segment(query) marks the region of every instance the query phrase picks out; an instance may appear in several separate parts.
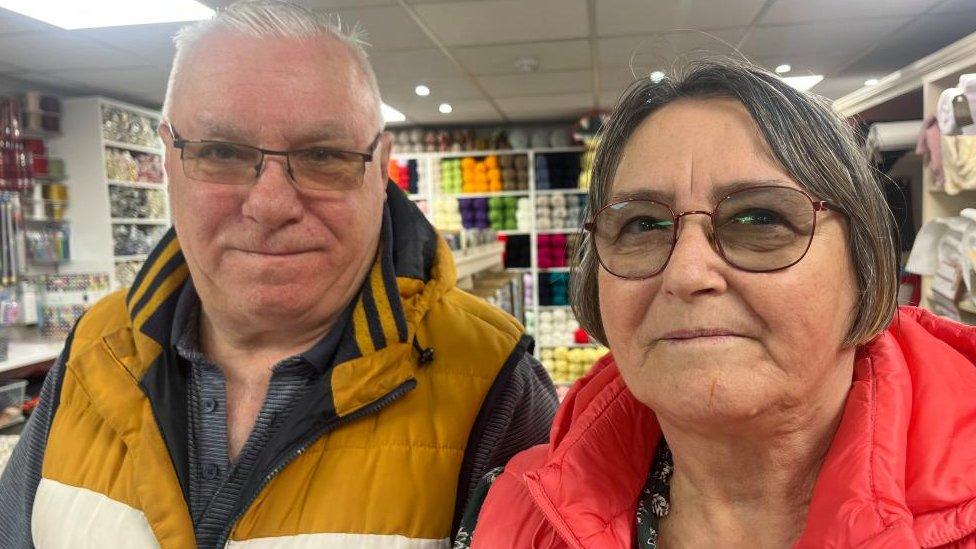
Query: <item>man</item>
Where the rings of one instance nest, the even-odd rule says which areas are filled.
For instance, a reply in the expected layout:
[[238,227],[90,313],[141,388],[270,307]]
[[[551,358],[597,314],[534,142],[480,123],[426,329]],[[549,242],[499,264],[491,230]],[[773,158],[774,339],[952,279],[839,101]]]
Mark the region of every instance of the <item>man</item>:
[[0,482],[0,547],[218,547],[226,544],[250,547],[446,547],[468,492],[482,474],[518,451],[545,440],[555,405],[554,392],[515,319],[456,289],[450,251],[412,203],[386,181],[391,138],[383,130],[376,80],[357,41],[301,8],[273,0],[237,3],[214,18],[180,32],[161,125],[175,230],[158,245],[130,290],[100,301],[79,323],[43,387],[42,400]]

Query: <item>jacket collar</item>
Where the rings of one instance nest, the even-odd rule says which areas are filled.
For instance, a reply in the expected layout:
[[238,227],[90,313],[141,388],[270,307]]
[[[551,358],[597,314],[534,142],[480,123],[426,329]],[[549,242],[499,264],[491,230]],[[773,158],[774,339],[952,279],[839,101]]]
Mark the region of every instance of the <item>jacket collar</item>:
[[[796,548],[935,545],[948,543],[976,533],[976,480],[971,467],[976,461],[976,402],[971,395],[976,383],[976,330],[913,308],[902,308],[891,328],[858,351],[851,388],[840,425],[816,483],[805,530]],[[540,511],[571,546],[629,546],[633,541],[636,503],[661,435],[654,415],[627,390],[612,358],[608,355],[568,394],[554,422],[548,459],[544,465],[522,476]]]
[[[413,351],[411,343],[419,320],[436,298],[455,285],[455,273],[450,252],[416,206],[394,185],[388,183],[386,204],[383,212],[381,245],[374,263],[351,307],[351,319],[343,329],[332,373],[332,387],[335,412],[341,416],[353,412],[386,394],[391,386],[398,386],[413,376],[411,368],[389,366]],[[167,393],[166,387],[179,383],[171,350],[174,323],[178,301],[189,274],[176,232],[171,228],[153,251],[141,270],[127,296],[126,303],[139,360],[129,362],[133,368],[130,372],[152,399]]]

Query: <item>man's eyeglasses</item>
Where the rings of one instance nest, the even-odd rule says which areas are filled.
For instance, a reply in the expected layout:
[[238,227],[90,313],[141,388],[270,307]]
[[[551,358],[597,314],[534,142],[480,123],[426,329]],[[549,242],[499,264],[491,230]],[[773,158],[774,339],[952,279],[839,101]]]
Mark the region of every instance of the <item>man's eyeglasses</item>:
[[337,190],[355,190],[363,184],[366,163],[371,162],[382,133],[377,133],[367,152],[346,151],[323,147],[310,147],[305,149],[286,151],[269,150],[242,144],[212,140],[186,140],[170,125],[174,148],[180,149],[184,173],[188,178],[200,181],[223,184],[245,185],[255,183],[262,172],[266,156],[285,156],[286,171],[298,188],[314,191]]
[[824,201],[815,201],[805,193],[795,188],[779,186],[757,186],[734,192],[721,200],[713,211],[689,211],[678,214],[666,203],[642,199],[617,201],[604,206],[584,228],[591,233],[599,261],[609,273],[623,279],[645,279],[655,276],[664,270],[674,250],[682,218],[689,215],[708,215],[711,221],[710,239],[719,255],[732,267],[751,272],[770,272],[785,269],[799,262],[809,250],[817,222],[817,212],[841,209]]

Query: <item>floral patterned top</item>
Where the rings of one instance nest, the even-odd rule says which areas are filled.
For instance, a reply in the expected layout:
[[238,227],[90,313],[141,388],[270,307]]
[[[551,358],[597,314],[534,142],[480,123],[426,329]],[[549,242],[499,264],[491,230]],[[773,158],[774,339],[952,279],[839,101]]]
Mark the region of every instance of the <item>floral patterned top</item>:
[[[670,482],[673,471],[673,459],[667,444],[662,439],[639,499],[635,518],[636,530],[634,548],[639,549],[657,549],[658,531],[661,518],[667,516],[670,509],[669,503],[670,495]],[[472,535],[476,526],[478,515],[492,484],[504,470],[500,467],[491,471],[481,480],[471,496],[461,520],[459,530],[454,541],[453,549],[470,549],[472,541]]]

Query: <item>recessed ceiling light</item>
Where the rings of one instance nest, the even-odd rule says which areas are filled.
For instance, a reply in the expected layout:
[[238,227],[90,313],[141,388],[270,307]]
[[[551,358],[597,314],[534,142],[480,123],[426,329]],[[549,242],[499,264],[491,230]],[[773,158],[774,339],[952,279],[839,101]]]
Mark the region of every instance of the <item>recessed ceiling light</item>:
[[867,80],[864,83],[865,86],[872,86],[877,84],[879,80],[875,78],[871,78]]
[[1,7],[67,30],[202,20],[211,18],[215,11],[195,0],[143,0],[136,2],[129,0],[47,0],[39,2],[35,0],[0,0]]
[[775,72],[779,74],[789,73],[792,69],[791,65],[787,64],[780,64],[782,65],[778,65],[775,69]]
[[438,109],[440,113],[445,114],[450,114],[453,110],[452,106],[450,104],[446,103],[441,103],[443,104],[440,104]]
[[824,75],[810,75],[806,76],[783,77],[782,79],[785,83],[798,90],[802,91],[806,91],[812,88],[824,79]]
[[659,70],[655,70],[650,73],[650,77],[651,81],[657,83],[662,81],[665,77],[665,73]]
[[431,90],[428,86],[421,84],[415,87],[415,91],[416,95],[421,96],[428,96]]
[[381,110],[384,122],[403,122],[407,119],[404,114],[398,110],[390,106],[385,103],[381,103]]

